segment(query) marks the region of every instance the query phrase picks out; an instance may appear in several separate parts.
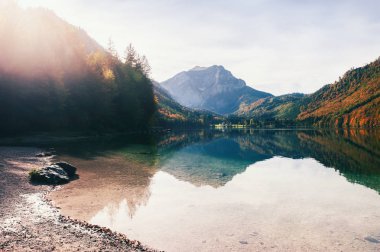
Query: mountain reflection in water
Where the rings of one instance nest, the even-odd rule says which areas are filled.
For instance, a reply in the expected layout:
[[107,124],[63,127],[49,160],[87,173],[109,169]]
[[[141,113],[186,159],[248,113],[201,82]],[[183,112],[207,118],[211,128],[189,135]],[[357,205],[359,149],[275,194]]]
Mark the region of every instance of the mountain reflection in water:
[[[323,222],[330,218],[331,228],[349,224],[352,233],[337,232],[341,240],[353,236],[357,238],[364,235],[380,235],[380,226],[373,226],[380,217],[374,213],[380,206],[380,141],[379,133],[360,130],[343,131],[287,130],[251,130],[247,131],[198,131],[171,133],[159,137],[128,139],[113,139],[56,146],[60,158],[73,163],[79,167],[80,179],[72,182],[51,196],[63,213],[114,229],[160,249],[177,250],[180,243],[189,243],[208,235],[213,239],[225,228],[236,234],[242,231],[240,247],[248,242],[243,231],[253,226],[263,234],[270,231],[276,237],[274,229],[277,225],[279,238],[286,232],[291,236],[299,232],[311,232],[310,237],[326,232]],[[198,244],[183,250],[224,248],[215,243]],[[188,218],[195,218],[207,233],[199,232]],[[351,218],[371,220],[372,224],[352,224]],[[186,227],[187,232],[182,235],[189,236],[181,240],[175,235]],[[350,183],[359,184],[377,192],[373,194],[361,187],[353,187]],[[317,248],[318,241],[313,245],[308,240],[305,249]],[[265,242],[268,236],[248,243]],[[294,222],[309,222],[305,227],[294,224]],[[351,209],[347,215],[338,215],[346,209]],[[239,249],[229,237],[231,240],[231,249]],[[282,208],[283,213],[267,207]],[[178,242],[164,241],[170,237]],[[255,221],[247,218],[256,215]],[[273,224],[265,223],[272,218]],[[284,218],[290,218],[284,225]],[[145,227],[152,227],[149,232]],[[327,240],[325,245],[332,241]]]
[[[234,131],[222,134],[217,134],[201,132],[197,135],[182,135],[178,143],[174,137],[168,145],[162,145],[158,149],[159,156],[158,167],[179,179],[184,180],[196,185],[210,185],[215,187],[222,186],[237,174],[242,172],[251,164],[277,156],[286,157],[295,159],[306,158],[314,158],[325,166],[333,168],[338,171],[351,182],[358,183],[380,192],[380,136],[375,132],[361,131],[347,131],[335,132],[271,130]],[[184,142],[184,136],[188,137],[186,144],[181,146],[180,142]]]

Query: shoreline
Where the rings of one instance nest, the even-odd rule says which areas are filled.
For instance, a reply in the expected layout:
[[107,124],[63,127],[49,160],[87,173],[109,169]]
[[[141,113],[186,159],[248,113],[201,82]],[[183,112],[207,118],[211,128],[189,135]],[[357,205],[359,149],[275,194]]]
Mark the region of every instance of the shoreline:
[[42,150],[37,148],[13,147],[0,147],[0,172],[2,175],[0,181],[0,201],[2,206],[0,208],[0,251],[96,251],[102,250],[113,251],[157,251],[143,245],[138,241],[128,239],[124,234],[117,233],[109,229],[65,216],[60,213],[60,209],[54,206],[52,202],[47,197],[50,193],[60,188],[60,187],[41,185],[33,185],[29,182],[28,173],[31,169],[47,165],[52,161],[52,157],[36,157],[34,156]]

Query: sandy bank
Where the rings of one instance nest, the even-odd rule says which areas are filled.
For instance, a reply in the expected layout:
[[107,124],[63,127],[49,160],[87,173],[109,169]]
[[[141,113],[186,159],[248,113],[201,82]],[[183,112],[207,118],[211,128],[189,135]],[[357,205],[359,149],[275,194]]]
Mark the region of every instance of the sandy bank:
[[29,183],[27,175],[30,170],[48,164],[52,161],[47,157],[35,157],[41,150],[34,148],[6,147],[0,147],[0,251],[118,251],[153,251],[142,245],[137,241],[128,240],[124,235],[115,233],[110,230],[78,221],[62,216],[59,209],[54,208],[46,198],[47,193],[51,192],[55,188],[48,186],[34,186]]

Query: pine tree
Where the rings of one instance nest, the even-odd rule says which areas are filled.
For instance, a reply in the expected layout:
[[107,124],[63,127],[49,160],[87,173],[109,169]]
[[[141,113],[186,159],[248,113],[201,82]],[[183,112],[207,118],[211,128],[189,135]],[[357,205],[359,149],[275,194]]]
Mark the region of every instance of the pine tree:
[[118,59],[119,57],[119,56],[116,49],[115,48],[114,42],[113,42],[112,38],[109,38],[108,43],[108,48],[107,48],[109,53],[115,58]]
[[125,64],[132,67],[133,68],[135,68],[138,62],[138,55],[136,51],[132,45],[133,44],[129,44],[126,49],[125,52]]

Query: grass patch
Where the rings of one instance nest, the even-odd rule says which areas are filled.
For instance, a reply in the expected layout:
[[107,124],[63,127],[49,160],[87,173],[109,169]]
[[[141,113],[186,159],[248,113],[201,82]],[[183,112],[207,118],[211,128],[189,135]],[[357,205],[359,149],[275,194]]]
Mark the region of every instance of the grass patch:
[[40,176],[38,172],[40,170],[36,169],[31,169],[33,170],[29,171],[29,179],[32,181],[36,181],[40,180]]

